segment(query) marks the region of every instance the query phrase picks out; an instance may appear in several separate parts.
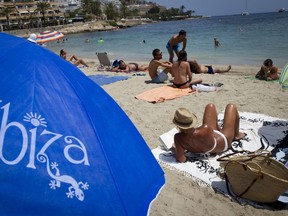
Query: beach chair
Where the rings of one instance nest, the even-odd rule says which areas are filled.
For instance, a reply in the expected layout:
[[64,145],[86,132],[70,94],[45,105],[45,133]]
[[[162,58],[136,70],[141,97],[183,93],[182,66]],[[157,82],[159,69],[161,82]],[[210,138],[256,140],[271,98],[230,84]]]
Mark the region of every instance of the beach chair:
[[110,70],[112,67],[112,62],[110,61],[108,56],[106,52],[101,52],[103,53],[96,53],[97,56],[100,64],[98,67],[98,70],[106,70],[104,69],[108,70],[106,69]]
[[288,90],[288,64],[286,64],[283,68],[281,74],[280,73],[279,83],[281,84],[282,88],[283,89]]

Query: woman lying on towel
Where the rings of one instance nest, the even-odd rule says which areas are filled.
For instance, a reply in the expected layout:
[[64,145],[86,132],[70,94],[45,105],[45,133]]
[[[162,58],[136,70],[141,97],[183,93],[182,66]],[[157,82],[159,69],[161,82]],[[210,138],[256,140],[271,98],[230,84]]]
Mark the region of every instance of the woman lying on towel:
[[148,68],[148,66],[144,65],[140,65],[136,63],[132,63],[126,64],[123,60],[119,60],[118,64],[115,66],[113,66],[112,71],[123,72],[127,72],[125,73],[131,72],[135,72],[140,71],[147,72]]
[[198,127],[195,127],[197,123],[197,118],[195,114],[191,113],[188,109],[184,108],[178,108],[175,113],[173,123],[179,128],[180,132],[175,134],[174,139],[176,157],[177,161],[182,162],[186,162],[185,150],[186,150],[192,153],[221,153],[225,151],[230,147],[233,140],[239,140],[243,138],[245,134],[239,131],[239,114],[236,105],[232,104],[227,104],[224,115],[223,126],[222,128],[219,127],[217,114],[215,104],[208,104],[206,106],[203,118],[202,125]]

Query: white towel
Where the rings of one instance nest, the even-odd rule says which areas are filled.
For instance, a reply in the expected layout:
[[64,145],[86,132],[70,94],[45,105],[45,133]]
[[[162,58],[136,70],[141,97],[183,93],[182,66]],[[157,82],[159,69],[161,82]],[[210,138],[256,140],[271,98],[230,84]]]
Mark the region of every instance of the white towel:
[[[232,142],[232,148],[239,151],[244,150],[254,151],[261,149],[265,149],[272,152],[275,158],[287,166],[288,152],[288,147],[278,146],[287,135],[288,129],[288,120],[275,118],[261,114],[242,112],[240,115],[240,130],[247,134],[243,140]],[[225,154],[231,153],[233,151],[229,150],[221,155],[207,157],[200,155],[189,153],[186,156],[188,157],[189,161],[185,163],[177,163],[173,153],[169,151],[174,141],[174,135],[177,129],[173,128],[173,129],[163,134],[158,138],[162,141],[161,147],[152,150],[153,154],[158,161],[170,168],[175,169],[186,174],[188,176],[192,178],[201,184],[208,185],[221,192],[224,194],[228,194],[224,180],[223,180],[217,176],[217,170],[219,167],[219,163],[216,159]],[[224,113],[218,115],[220,125],[223,120]],[[280,200],[288,203],[288,194],[287,197],[281,197]]]

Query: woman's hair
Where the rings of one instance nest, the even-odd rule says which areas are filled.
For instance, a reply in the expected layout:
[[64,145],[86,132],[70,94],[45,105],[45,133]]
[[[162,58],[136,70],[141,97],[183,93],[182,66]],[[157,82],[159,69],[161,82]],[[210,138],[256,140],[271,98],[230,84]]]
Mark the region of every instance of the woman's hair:
[[189,65],[190,65],[190,69],[192,73],[199,74],[200,73],[200,69],[198,63],[195,61],[188,61]]
[[187,61],[187,55],[186,51],[181,50],[178,55],[178,60],[180,65],[181,60],[182,61]]
[[[119,69],[125,70],[124,69],[126,68],[126,66],[125,62],[123,60],[119,60],[118,64],[119,62],[119,67],[118,65]],[[124,63],[125,67],[123,67],[122,63],[123,65]]]
[[270,59],[266,59],[263,64],[265,65],[263,66],[269,67],[273,66],[273,61]]
[[60,56],[63,56],[65,52],[62,48],[60,51]]

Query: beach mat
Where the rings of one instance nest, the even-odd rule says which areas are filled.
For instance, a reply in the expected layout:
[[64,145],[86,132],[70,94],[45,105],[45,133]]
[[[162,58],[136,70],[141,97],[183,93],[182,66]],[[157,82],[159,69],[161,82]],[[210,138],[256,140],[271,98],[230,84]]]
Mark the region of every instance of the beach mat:
[[96,75],[89,75],[88,77],[96,83],[101,86],[104,85],[110,84],[115,82],[125,80],[129,78],[129,76],[113,76],[98,74]]
[[189,88],[183,89],[176,88],[171,85],[165,85],[160,87],[159,87],[146,91],[135,96],[135,98],[147,101],[147,102],[156,103],[163,102],[167,100],[170,100],[187,95],[189,95],[194,93],[197,92]]
[[[288,141],[287,133],[288,131],[288,119],[280,119],[260,114],[242,112],[240,115],[240,130],[248,134],[241,140],[232,142],[232,148],[239,151],[244,150],[254,151],[259,150],[263,150],[265,149],[272,152],[273,157],[288,167]],[[215,156],[210,156],[197,154],[187,153],[188,162],[184,163],[177,163],[173,153],[167,150],[164,143],[170,148],[172,140],[177,130],[173,128],[173,129],[163,134],[159,138],[161,142],[159,147],[152,150],[152,152],[155,157],[160,163],[169,168],[183,173],[201,185],[208,186],[225,195],[229,196],[226,186],[225,181],[217,176],[217,170],[219,167],[219,162],[217,162],[217,158],[226,154],[232,153],[232,149],[227,151],[221,155]],[[288,203],[288,193],[286,193],[278,199],[283,203]],[[219,120],[219,124],[221,124],[223,120],[223,113],[218,116]],[[255,203],[245,200],[239,199],[243,202],[246,202],[257,205]]]

